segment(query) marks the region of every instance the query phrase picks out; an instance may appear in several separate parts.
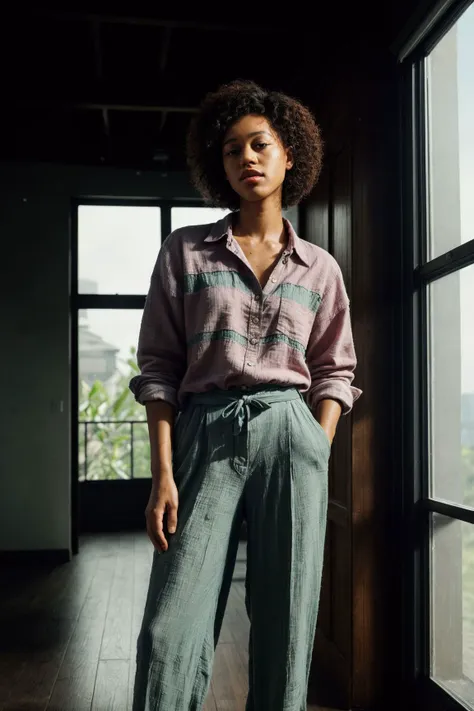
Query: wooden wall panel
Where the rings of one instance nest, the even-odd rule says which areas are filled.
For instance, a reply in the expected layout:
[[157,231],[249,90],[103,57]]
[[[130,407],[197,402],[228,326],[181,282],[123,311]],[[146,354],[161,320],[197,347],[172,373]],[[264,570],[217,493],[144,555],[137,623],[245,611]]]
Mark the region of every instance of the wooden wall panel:
[[352,145],[348,143],[334,157],[332,161],[332,211],[333,215],[332,244],[332,253],[341,268],[349,298],[352,296],[352,191]]
[[355,124],[353,200],[353,321],[354,337],[358,347],[358,375],[364,394],[354,411],[352,458],[353,598],[354,700],[363,707],[371,707],[389,700],[394,653],[400,631],[393,626],[400,603],[396,594],[397,584],[394,551],[397,546],[397,538],[391,526],[393,483],[398,475],[395,469],[393,452],[395,367],[398,346],[394,338],[395,306],[398,296],[394,287],[400,236],[399,229],[397,122],[397,79],[395,61],[387,61],[378,65],[377,77],[360,80]]
[[329,229],[330,207],[330,179],[329,166],[325,166],[322,171],[319,181],[310,198],[304,207],[301,211],[300,219],[301,227],[300,234],[306,240],[327,250],[329,249]]
[[[347,643],[341,643],[346,649],[346,654],[335,641],[336,636],[344,636],[347,625],[336,620],[341,610],[341,606],[345,606],[347,614],[351,615],[351,605],[345,601],[341,602],[341,595],[336,592],[342,580],[341,571],[333,551],[338,547],[334,541],[340,531],[340,524],[333,522],[329,517],[327,526],[326,541],[326,551],[323,576],[321,604],[318,619],[318,626],[315,638],[308,697],[309,702],[325,708],[346,709],[351,708],[352,699],[351,680],[352,670],[350,662],[351,649],[347,650]],[[346,564],[347,573],[350,577],[351,569],[346,556],[342,557]]]
[[[334,156],[331,163],[332,224],[331,237],[332,253],[340,266],[350,299],[352,295],[352,170],[351,144],[346,143],[340,152]],[[351,502],[351,491],[352,443],[351,439],[352,427],[352,414],[340,419],[333,448],[332,465],[332,487],[331,494],[333,499],[350,510]],[[346,545],[350,545],[349,536]],[[347,535],[350,536],[350,530]]]
[[333,539],[331,567],[333,584],[332,589],[333,604],[332,639],[349,665],[352,657],[352,582],[351,561],[350,526],[343,527],[332,522]]

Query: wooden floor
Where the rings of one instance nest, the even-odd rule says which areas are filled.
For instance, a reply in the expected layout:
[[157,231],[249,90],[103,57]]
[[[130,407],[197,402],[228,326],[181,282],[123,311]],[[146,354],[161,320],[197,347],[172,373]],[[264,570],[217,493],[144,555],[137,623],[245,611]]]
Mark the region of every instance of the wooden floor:
[[[0,571],[0,711],[130,711],[134,671],[135,645],[144,606],[153,549],[144,533],[85,535],[80,540],[80,553],[70,562],[57,567],[23,570],[18,568]],[[248,633],[249,624],[244,605],[245,543],[241,543],[225,618],[215,658],[212,682],[204,711],[244,711],[247,692]],[[316,705],[307,708],[316,711]]]

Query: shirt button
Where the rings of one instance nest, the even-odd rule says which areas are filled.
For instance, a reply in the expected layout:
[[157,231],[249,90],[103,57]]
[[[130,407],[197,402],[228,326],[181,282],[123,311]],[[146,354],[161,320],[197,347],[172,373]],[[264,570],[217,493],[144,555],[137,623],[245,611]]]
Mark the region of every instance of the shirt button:
[[258,343],[258,339],[256,338],[251,338],[250,342],[253,346],[254,345]]
[[253,316],[252,321],[254,324],[258,324],[259,323],[259,319],[258,317],[254,317]]
[[253,362],[249,361],[247,361],[247,366],[253,366],[254,364]]
[[276,278],[271,278],[271,282],[274,283],[276,282]]

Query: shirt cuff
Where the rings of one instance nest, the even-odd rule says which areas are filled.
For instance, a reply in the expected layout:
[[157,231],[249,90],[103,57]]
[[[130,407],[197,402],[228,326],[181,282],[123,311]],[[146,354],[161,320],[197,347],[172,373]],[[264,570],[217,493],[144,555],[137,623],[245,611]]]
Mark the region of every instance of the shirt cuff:
[[332,399],[337,401],[341,404],[342,410],[342,415],[347,415],[352,409],[354,403],[361,395],[363,391],[340,380],[331,380],[322,382],[312,388],[308,394],[308,400],[311,409],[314,413],[319,402],[325,399]]
[[134,395],[136,400],[139,404],[144,405],[148,401],[164,401],[169,403],[178,409],[178,403],[176,389],[165,385],[155,380],[150,380],[145,376],[141,375],[137,375],[129,382],[129,388]]

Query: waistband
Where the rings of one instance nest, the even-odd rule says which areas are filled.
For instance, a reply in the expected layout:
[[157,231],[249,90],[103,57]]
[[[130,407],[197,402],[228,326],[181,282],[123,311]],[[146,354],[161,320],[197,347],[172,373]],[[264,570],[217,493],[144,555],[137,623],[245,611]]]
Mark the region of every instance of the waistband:
[[199,404],[213,406],[226,405],[221,415],[225,419],[234,420],[233,432],[238,435],[243,427],[245,420],[250,417],[250,407],[261,411],[269,409],[272,403],[303,399],[301,393],[296,387],[272,386],[257,386],[248,388],[234,388],[227,390],[215,389],[202,393],[190,393],[187,405],[195,405]]
[[244,388],[234,388],[226,390],[216,388],[202,393],[189,393],[188,400],[188,404],[201,404],[213,406],[225,405],[242,399],[245,402],[251,402],[257,399],[263,400],[267,403],[273,403],[293,400],[302,398],[301,392],[295,386],[260,386],[262,385]]

